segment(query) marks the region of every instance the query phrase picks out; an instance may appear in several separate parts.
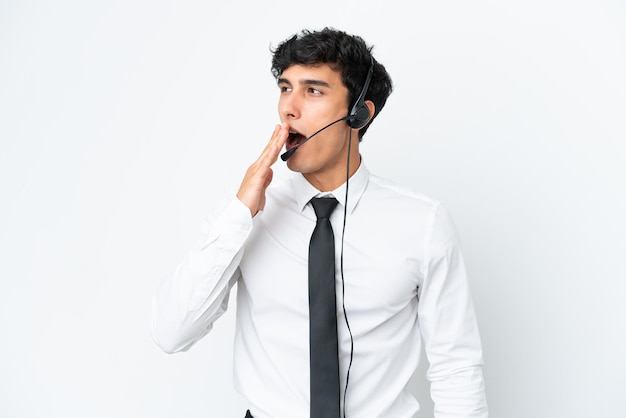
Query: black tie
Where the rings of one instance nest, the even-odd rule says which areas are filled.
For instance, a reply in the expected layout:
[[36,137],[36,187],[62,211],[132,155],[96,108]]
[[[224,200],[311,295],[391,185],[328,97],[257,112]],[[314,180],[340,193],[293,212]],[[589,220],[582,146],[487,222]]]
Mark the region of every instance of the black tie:
[[310,354],[311,418],[340,418],[340,401],[339,376],[337,326],[335,290],[335,261],[334,238],[333,232],[329,217],[338,202],[333,198],[315,198],[311,201],[317,217],[316,225],[311,238],[309,252],[309,302],[310,324]]

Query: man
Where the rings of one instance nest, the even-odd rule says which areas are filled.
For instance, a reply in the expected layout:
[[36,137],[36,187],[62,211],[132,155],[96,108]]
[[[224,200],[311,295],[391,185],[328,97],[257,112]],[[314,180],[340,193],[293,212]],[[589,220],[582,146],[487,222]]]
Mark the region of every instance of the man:
[[[316,197],[333,197],[339,203],[329,216],[334,234],[334,281],[336,304],[331,310],[336,327],[339,368],[332,417],[377,417],[410,418],[419,408],[406,386],[418,364],[422,340],[430,363],[428,374],[437,417],[487,417],[482,370],[482,349],[459,244],[452,222],[438,202],[369,173],[360,155],[359,144],[368,126],[382,109],[393,86],[385,68],[372,57],[371,50],[361,38],[328,28],[320,31],[304,31],[282,42],[274,51],[272,69],[280,90],[278,109],[281,121],[259,158],[248,169],[237,193],[209,223],[202,244],[156,289],[152,336],[165,352],[184,351],[209,332],[215,320],[226,310],[231,288],[237,283],[237,324],[234,351],[236,389],[251,403],[247,417],[264,418],[322,417],[314,408],[317,401],[312,378],[319,367],[314,367],[313,329],[319,326],[309,308],[318,291],[309,289],[312,267],[308,265],[315,252],[308,253],[318,209],[311,208]],[[273,178],[272,166],[285,146],[287,152],[282,155],[292,173],[285,178]]]

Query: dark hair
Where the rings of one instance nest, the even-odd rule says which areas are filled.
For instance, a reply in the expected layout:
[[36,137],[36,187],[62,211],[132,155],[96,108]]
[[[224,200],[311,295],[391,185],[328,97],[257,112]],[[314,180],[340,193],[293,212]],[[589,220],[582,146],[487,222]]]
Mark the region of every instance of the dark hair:
[[348,89],[348,112],[356,101],[363,87],[369,69],[373,62],[374,67],[369,87],[364,100],[371,100],[375,105],[375,112],[369,123],[359,131],[359,139],[361,140],[369,125],[382,109],[392,91],[392,81],[384,66],[373,59],[372,52],[373,47],[367,45],[361,37],[327,27],[319,31],[303,30],[282,42],[271,51],[273,54],[271,71],[277,80],[287,68],[294,64],[306,65],[329,64],[333,70],[340,72],[342,81]]

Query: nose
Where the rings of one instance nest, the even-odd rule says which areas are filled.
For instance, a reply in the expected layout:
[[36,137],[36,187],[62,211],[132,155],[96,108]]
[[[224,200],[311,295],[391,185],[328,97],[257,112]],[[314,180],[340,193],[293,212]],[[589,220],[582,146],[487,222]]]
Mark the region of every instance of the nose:
[[301,105],[298,99],[296,94],[292,90],[292,92],[282,94],[279,100],[278,108],[282,121],[288,121],[297,119],[300,117],[300,113]]

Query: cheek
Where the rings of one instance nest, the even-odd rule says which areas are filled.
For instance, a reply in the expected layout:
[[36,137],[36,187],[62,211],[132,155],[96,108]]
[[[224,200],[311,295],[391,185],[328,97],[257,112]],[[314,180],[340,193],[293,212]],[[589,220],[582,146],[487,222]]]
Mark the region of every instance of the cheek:
[[344,122],[340,122],[328,128],[309,141],[317,154],[324,156],[326,158],[335,154],[341,151],[346,143],[345,129],[339,125]]

